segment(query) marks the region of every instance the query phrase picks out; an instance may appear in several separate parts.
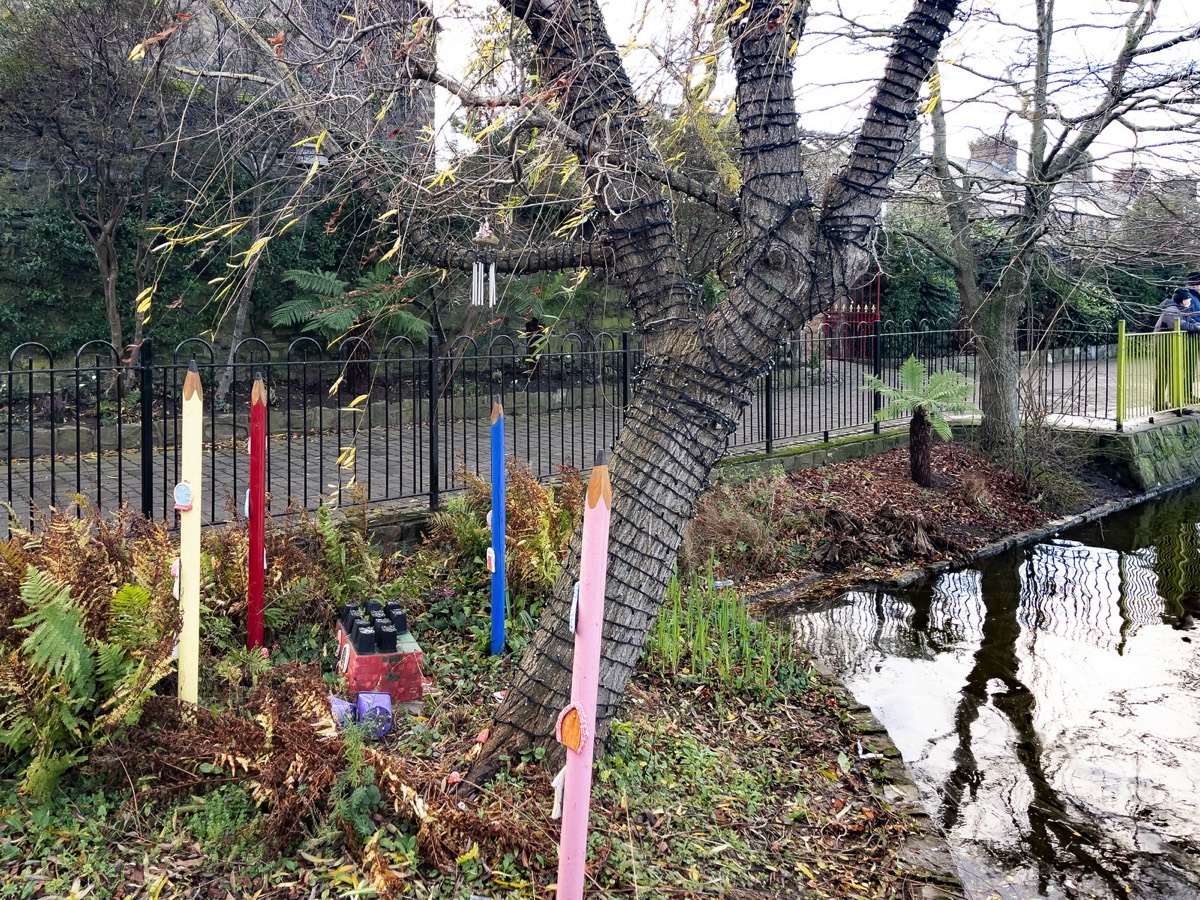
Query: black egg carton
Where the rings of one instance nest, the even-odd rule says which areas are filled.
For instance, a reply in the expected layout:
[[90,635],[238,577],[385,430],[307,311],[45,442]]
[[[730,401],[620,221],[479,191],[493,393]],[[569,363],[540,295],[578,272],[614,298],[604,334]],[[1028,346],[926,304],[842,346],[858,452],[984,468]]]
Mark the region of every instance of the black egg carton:
[[399,636],[409,631],[407,614],[401,605],[394,601],[384,602],[374,600],[361,604],[349,602],[344,604],[338,621],[357,654],[386,653],[396,653]]

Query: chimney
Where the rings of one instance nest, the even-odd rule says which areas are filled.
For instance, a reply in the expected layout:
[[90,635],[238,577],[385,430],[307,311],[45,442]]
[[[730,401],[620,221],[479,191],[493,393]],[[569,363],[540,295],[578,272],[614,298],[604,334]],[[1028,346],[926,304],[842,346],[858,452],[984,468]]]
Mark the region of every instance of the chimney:
[[1016,171],[1018,142],[1003,135],[983,136],[970,143],[970,159],[976,162],[992,164],[1004,170],[1012,172]]
[[1091,183],[1094,179],[1094,157],[1089,153],[1085,152],[1064,179],[1066,181],[1078,183]]
[[1134,198],[1140,195],[1151,182],[1151,174],[1148,169],[1138,166],[1131,166],[1124,169],[1118,170],[1113,173],[1113,180],[1116,188],[1129,198]]

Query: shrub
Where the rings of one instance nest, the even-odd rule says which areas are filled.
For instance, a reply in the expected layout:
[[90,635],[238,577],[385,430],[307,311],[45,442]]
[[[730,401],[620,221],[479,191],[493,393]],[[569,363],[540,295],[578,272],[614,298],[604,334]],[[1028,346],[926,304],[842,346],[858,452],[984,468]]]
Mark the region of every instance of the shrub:
[[65,772],[86,758],[92,750],[137,719],[154,686],[172,671],[171,651],[178,619],[170,590],[170,562],[174,554],[164,528],[127,515],[104,520],[92,514],[78,519],[57,511],[44,518],[39,534],[17,530],[0,548],[0,757],[19,768],[21,791],[45,799]]
[[[580,471],[564,467],[558,488],[537,481],[524,463],[510,458],[507,467],[506,518],[506,567],[509,617],[531,627],[541,601],[559,575],[570,537],[582,515],[585,484]],[[457,608],[463,601],[462,595],[483,594],[489,581],[484,558],[492,537],[485,518],[491,506],[491,482],[473,474],[466,474],[467,492],[450,500],[444,510],[434,514],[423,547],[406,563],[406,586],[417,592],[428,591],[441,611],[448,601],[456,605],[454,613],[437,619],[453,627],[462,627],[471,610]]]

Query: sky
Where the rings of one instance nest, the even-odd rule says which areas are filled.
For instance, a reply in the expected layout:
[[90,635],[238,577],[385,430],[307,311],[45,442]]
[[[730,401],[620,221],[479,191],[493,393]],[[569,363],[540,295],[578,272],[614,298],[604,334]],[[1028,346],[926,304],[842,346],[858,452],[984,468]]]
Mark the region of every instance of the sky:
[[[877,0],[813,0],[808,29],[798,52],[796,87],[802,126],[816,131],[845,132],[856,128],[884,63],[888,29],[902,22],[908,3],[882,3]],[[1013,112],[1017,104],[973,72],[1001,75],[1013,59],[1029,54],[1028,42],[1020,42],[1017,27],[1033,21],[1030,0],[967,0],[968,22],[957,24],[943,47],[940,61],[952,156],[966,157],[971,139],[1005,128],[1024,147],[1028,147],[1028,129]],[[639,90],[646,94],[664,81],[661,59],[688,42],[697,0],[600,0],[613,40],[625,54],[626,66]],[[1069,61],[1068,78],[1085,81],[1089,65],[1112,57],[1119,33],[1103,26],[1122,23],[1133,5],[1127,0],[1057,0],[1055,16],[1059,56]],[[1113,129],[1097,145],[1100,175],[1135,162],[1153,169],[1200,175],[1200,160],[1195,147],[1180,148],[1181,139],[1200,140],[1195,127],[1188,133],[1167,136],[1168,150],[1152,149],[1163,140]],[[495,7],[485,0],[433,0],[445,29],[438,45],[443,67],[462,73],[481,10]],[[1159,0],[1159,27],[1169,31],[1200,25],[1200,3],[1195,0]],[[842,34],[846,26],[831,14],[839,11],[862,29],[876,29],[884,35],[851,44]],[[1079,89],[1061,85],[1054,98],[1070,110],[1080,110],[1080,97],[1098,87],[1094,80]],[[1200,66],[1200,42],[1171,49],[1163,58]],[[455,107],[444,96],[439,105],[442,124]],[[732,90],[732,77],[726,74],[718,81],[717,94]],[[1008,26],[995,24],[998,14],[1012,21]],[[669,100],[679,96],[668,89],[662,96]],[[1151,121],[1168,122],[1161,113]]]

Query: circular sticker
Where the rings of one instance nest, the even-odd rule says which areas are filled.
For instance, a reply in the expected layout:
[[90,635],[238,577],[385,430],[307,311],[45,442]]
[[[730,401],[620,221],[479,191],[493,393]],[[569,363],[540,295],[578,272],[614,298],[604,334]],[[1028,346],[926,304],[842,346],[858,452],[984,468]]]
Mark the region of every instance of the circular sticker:
[[179,482],[174,489],[174,506],[175,510],[185,511],[192,509],[193,495],[193,491],[190,485],[186,482]]

